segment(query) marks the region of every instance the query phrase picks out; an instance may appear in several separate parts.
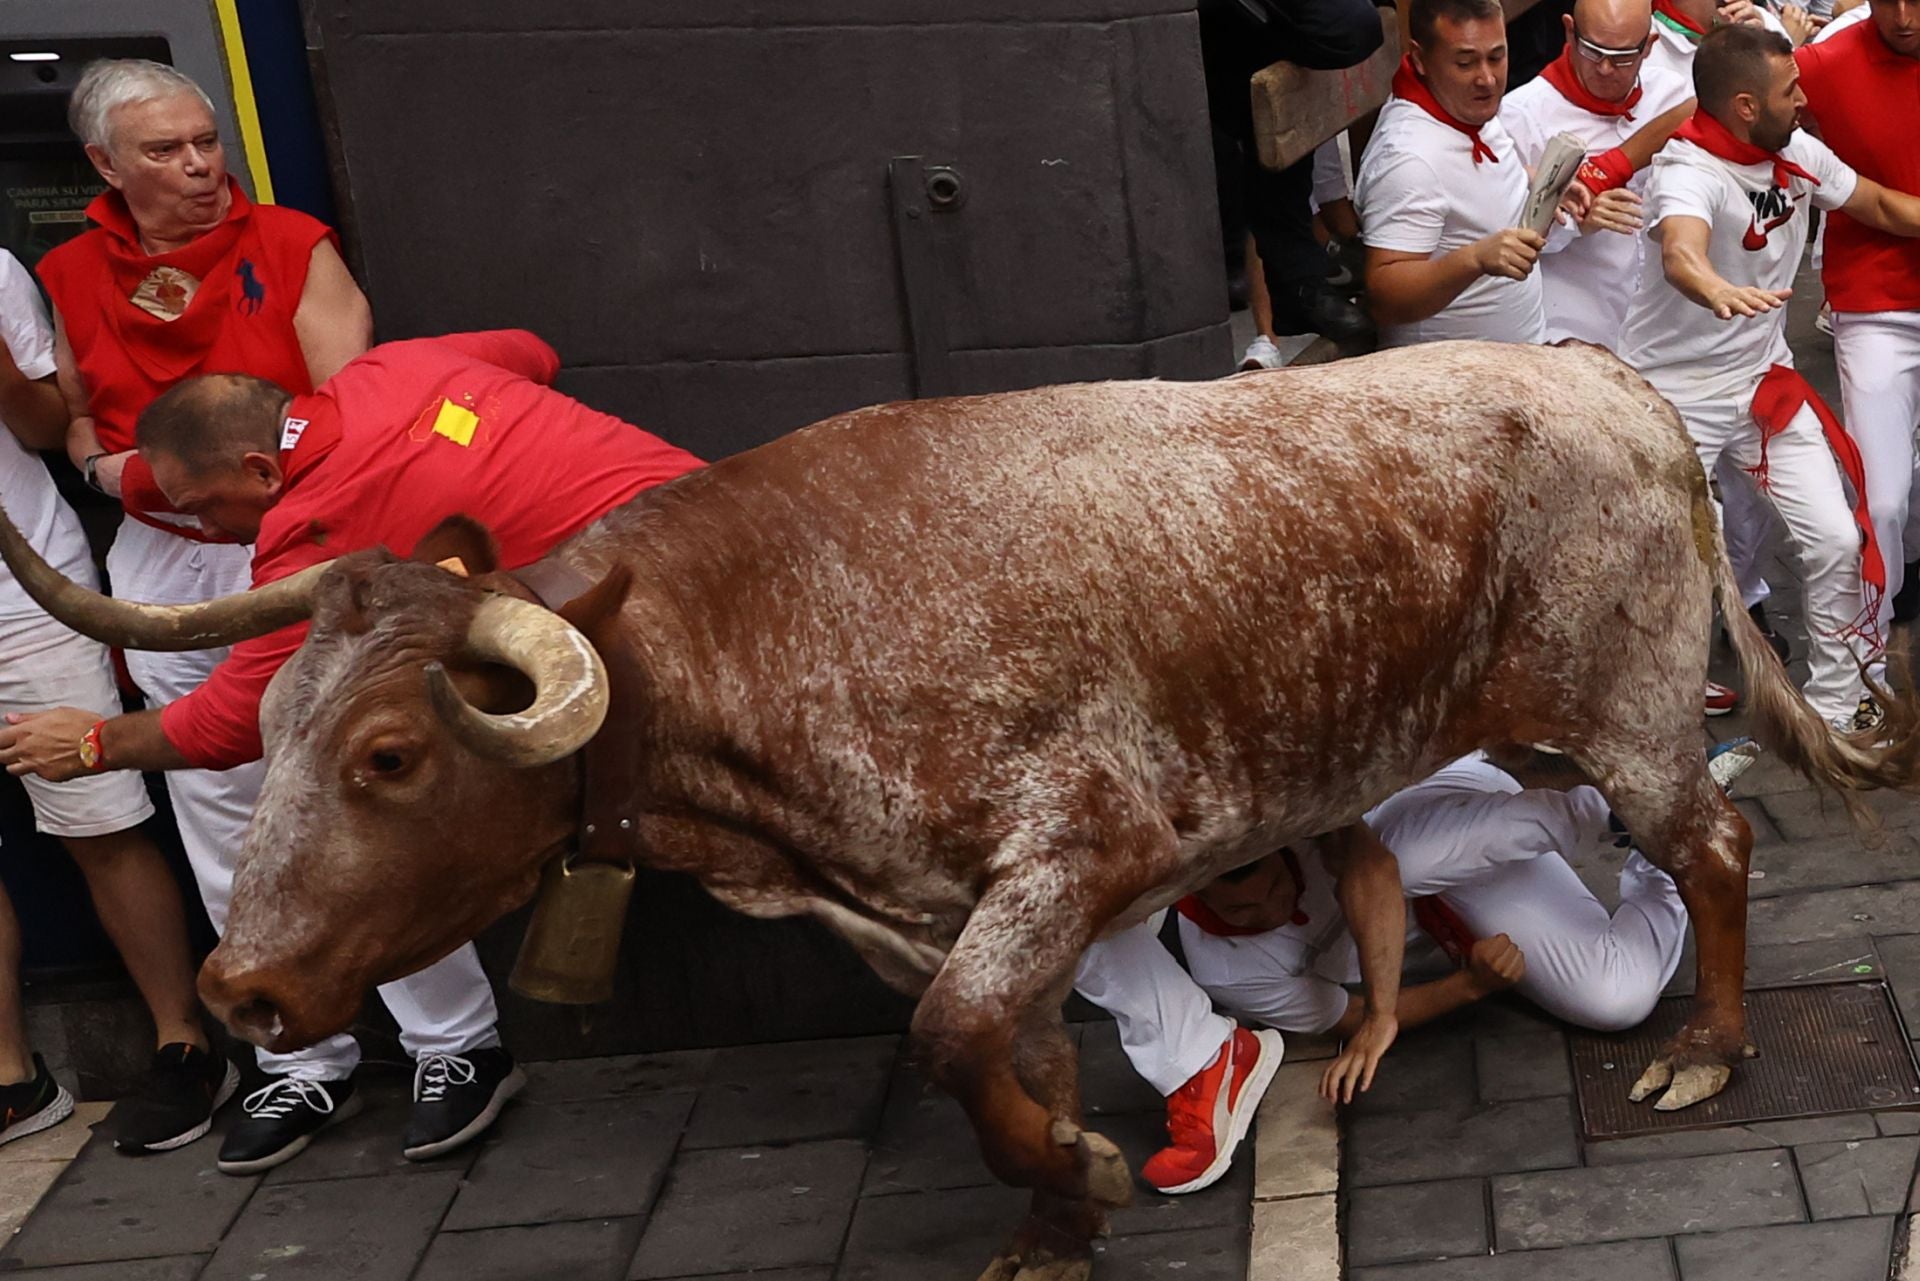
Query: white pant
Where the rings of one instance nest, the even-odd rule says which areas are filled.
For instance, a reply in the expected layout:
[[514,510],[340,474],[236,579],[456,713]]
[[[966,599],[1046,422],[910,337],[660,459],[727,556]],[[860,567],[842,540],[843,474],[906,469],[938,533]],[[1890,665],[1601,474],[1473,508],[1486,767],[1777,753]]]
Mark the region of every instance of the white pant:
[[1768,537],[1777,522],[1773,508],[1760,493],[1754,478],[1724,456],[1714,474],[1722,506],[1722,522],[1729,560],[1741,593],[1743,606],[1750,609],[1770,598],[1771,590],[1762,570],[1763,555]]
[[1089,946],[1076,970],[1075,987],[1082,996],[1115,1016],[1123,1049],[1137,1073],[1163,1095],[1171,1095],[1212,1061],[1233,1031],[1232,1021],[1214,1011],[1210,998],[1158,939],[1167,913],[1161,911],[1146,922]]
[[[1816,712],[1828,720],[1853,714],[1864,689],[1856,660],[1875,656],[1866,641],[1848,630],[1861,614],[1860,538],[1838,469],[1812,407],[1804,405],[1785,428],[1767,443],[1766,498],[1785,526],[1800,562],[1805,597],[1803,610],[1809,637],[1810,677],[1803,693]],[[1712,476],[1723,459],[1748,470],[1760,465],[1760,431],[1750,415],[1751,393],[1740,398],[1708,403],[1678,405],[1706,472]]]
[[[106,647],[73,632],[46,616],[34,620],[5,626],[0,645],[0,713],[42,711],[64,706],[82,708],[107,718],[120,712],[119,694]],[[139,774],[111,771],[57,783],[29,775],[22,778],[33,807],[37,830],[59,837],[93,837],[129,830],[152,816],[154,809]]]
[[1883,635],[1891,623],[1892,599],[1903,583],[1905,562],[1920,557],[1920,511],[1910,498],[1920,475],[1916,468],[1915,433],[1920,426],[1920,312],[1834,313],[1834,340],[1845,424],[1861,455],[1869,508],[1886,569],[1887,583],[1880,614]]
[[[178,770],[165,774],[176,822],[208,916],[217,932],[224,932],[235,864],[265,772],[263,761],[224,771]],[[433,1052],[456,1053],[497,1043],[497,1012],[491,988],[470,944],[419,973],[381,987],[378,991],[399,1024],[401,1045],[414,1057]],[[251,549],[243,546],[198,543],[156,530],[129,518],[122,526],[108,555],[108,570],[116,597],[150,603],[189,603],[249,589]],[[228,652],[224,649],[171,653],[128,651],[126,658],[134,679],[154,707],[180,698],[199,686]],[[318,1079],[339,1079],[354,1071],[361,1055],[356,1041],[344,1032],[290,1055],[257,1054],[264,1071]]]

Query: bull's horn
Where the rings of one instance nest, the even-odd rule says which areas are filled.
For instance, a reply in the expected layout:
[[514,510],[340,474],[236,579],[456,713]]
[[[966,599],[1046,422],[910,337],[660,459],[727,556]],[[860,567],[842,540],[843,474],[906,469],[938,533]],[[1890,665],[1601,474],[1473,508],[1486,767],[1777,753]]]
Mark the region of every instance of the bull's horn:
[[154,605],[122,601],[97,593],[66,578],[33,549],[0,507],[0,555],[26,592],[55,619],[77,632],[110,645],[139,650],[180,651],[224,647],[308,619],[314,584],[327,568],[326,562],[252,591],[187,605]]
[[605,719],[609,698],[607,676],[602,661],[585,636],[553,612],[526,600],[495,594],[482,601],[468,630],[466,649],[473,656],[515,668],[527,676],[535,686],[535,700],[523,712],[490,714],[473,707],[456,689],[443,666],[435,662],[426,669],[430,697],[437,713],[462,743],[475,753],[517,768],[538,767],[574,753],[595,736]]

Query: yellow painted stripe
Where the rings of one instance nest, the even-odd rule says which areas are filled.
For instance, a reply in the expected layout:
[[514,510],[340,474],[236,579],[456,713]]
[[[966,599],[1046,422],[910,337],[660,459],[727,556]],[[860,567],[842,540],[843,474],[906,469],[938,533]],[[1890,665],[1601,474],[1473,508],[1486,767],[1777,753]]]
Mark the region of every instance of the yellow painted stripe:
[[235,0],[213,0],[213,6],[218,20],[242,147],[253,182],[256,203],[269,204],[274,202],[273,188]]

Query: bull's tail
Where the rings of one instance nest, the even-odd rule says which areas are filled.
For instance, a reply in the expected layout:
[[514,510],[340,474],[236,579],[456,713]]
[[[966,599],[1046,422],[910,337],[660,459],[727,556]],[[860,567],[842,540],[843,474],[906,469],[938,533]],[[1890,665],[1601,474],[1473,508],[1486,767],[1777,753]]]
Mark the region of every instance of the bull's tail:
[[1817,714],[1794,685],[1783,664],[1745,609],[1720,529],[1702,483],[1694,499],[1695,534],[1709,565],[1715,595],[1744,679],[1748,704],[1755,718],[1757,736],[1789,766],[1812,781],[1838,791],[1856,820],[1871,823],[1872,815],[1853,793],[1874,788],[1920,790],[1920,704],[1911,693],[1896,694],[1874,682],[1871,691],[1885,713],[1885,722],[1874,730],[1850,734],[1837,731]]

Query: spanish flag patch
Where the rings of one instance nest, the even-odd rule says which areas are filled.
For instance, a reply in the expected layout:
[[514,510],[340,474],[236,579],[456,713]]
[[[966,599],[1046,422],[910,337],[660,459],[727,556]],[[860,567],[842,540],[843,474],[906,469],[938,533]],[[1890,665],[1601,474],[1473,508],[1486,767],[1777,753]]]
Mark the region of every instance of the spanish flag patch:
[[464,447],[470,446],[479,422],[478,415],[471,410],[443,398],[440,402],[431,427],[431,434],[443,436]]

